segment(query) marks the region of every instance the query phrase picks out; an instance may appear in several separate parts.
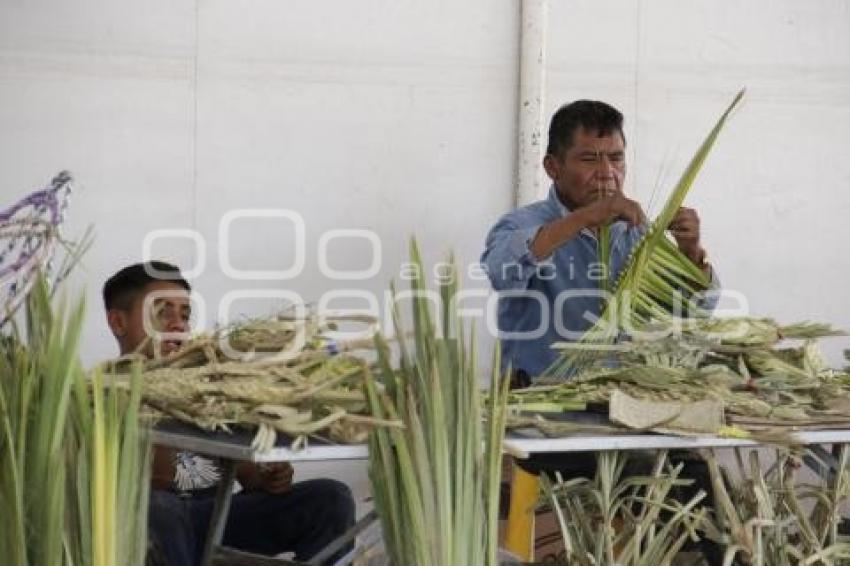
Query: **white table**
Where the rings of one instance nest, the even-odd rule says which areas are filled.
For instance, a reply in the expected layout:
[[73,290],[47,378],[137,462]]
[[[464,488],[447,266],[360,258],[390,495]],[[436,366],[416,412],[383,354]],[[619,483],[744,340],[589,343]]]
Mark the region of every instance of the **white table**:
[[[686,436],[651,434],[620,435],[580,434],[557,438],[544,438],[537,430],[528,430],[534,437],[512,434],[507,435],[502,446],[505,452],[519,459],[528,459],[532,454],[555,453],[612,451],[723,448],[766,446],[766,443],[745,439],[726,438],[713,436]],[[802,460],[812,471],[829,479],[834,478],[839,466],[835,450],[829,451],[822,446],[850,444],[850,429],[835,429],[831,430],[814,430],[793,432],[791,436],[797,443],[807,448]]]
[[[528,458],[530,454],[587,451],[687,449],[710,448],[729,448],[764,445],[754,440],[727,438],[712,436],[697,436],[691,437],[671,435],[648,434],[626,435],[594,435],[588,434],[557,438],[547,438],[524,436],[517,434],[508,434],[503,444],[506,452],[518,458]],[[838,444],[850,444],[850,429],[836,430],[800,431],[792,434],[793,438],[803,445]]]
[[310,442],[307,447],[297,450],[290,450],[283,440],[268,452],[258,452],[250,447],[250,435],[237,432],[232,435],[224,432],[216,433],[205,432],[191,427],[170,424],[165,428],[157,428],[152,431],[153,443],[233,460],[254,462],[258,463],[287,461],[295,462],[331,460],[359,460],[368,459],[368,448],[365,444],[347,445],[325,444]]
[[[242,565],[301,564],[235,551],[221,546],[235,481],[237,461],[260,462],[293,462],[368,459],[368,448],[365,444],[357,445],[340,445],[322,444],[314,441],[305,448],[298,450],[289,450],[287,439],[280,439],[275,447],[265,452],[258,452],[251,447],[252,434],[240,430],[233,433],[204,431],[192,426],[170,422],[161,424],[152,430],[152,441],[156,444],[194,452],[217,458],[221,461],[221,478],[219,482],[204,549],[202,564],[208,566],[218,563],[237,562]],[[320,564],[339,550],[378,517],[372,511],[357,522],[350,530],[326,547],[306,564]]]
[[[315,442],[300,450],[290,450],[283,439],[268,452],[258,452],[250,447],[252,435],[242,432],[231,434],[206,432],[187,425],[169,424],[154,429],[152,433],[154,443],[217,457],[222,461],[222,472],[205,547],[203,565],[213,565],[215,556],[227,555],[232,558],[236,553],[220,547],[235,480],[235,469],[237,461],[264,462],[293,462],[368,459],[367,445],[325,445]],[[530,454],[588,451],[726,448],[757,446],[762,443],[752,440],[703,436],[691,437],[651,434],[619,435],[581,434],[558,438],[531,437],[509,432],[503,443],[504,451],[518,458],[528,458]],[[823,461],[830,461],[829,454],[818,446],[826,444],[850,444],[850,430],[797,431],[793,437],[801,444],[807,445]],[[373,510],[363,518],[348,532],[311,560],[308,564],[318,564],[324,558],[332,555],[377,518]],[[273,564],[272,559],[239,553],[240,564]]]

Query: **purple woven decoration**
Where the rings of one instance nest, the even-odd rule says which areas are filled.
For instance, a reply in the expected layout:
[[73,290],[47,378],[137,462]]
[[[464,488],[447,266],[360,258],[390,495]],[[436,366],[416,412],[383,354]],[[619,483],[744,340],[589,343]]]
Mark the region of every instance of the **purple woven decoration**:
[[2,294],[0,305],[0,327],[8,321],[23,301],[35,280],[35,275],[40,270],[49,276],[56,244],[59,240],[59,230],[64,218],[70,196],[72,177],[67,171],[62,171],[53,179],[48,187],[32,193],[0,213],[0,290]]

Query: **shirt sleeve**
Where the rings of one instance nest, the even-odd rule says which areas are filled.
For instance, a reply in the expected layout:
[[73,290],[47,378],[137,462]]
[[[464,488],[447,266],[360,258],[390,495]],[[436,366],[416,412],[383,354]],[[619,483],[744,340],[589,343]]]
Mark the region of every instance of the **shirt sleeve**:
[[509,218],[503,218],[490,230],[485,243],[485,249],[481,257],[481,264],[487,273],[493,287],[497,291],[512,289],[522,289],[527,287],[530,280],[536,273],[539,263],[534,257],[530,249],[530,245],[542,225],[523,227],[519,226]]

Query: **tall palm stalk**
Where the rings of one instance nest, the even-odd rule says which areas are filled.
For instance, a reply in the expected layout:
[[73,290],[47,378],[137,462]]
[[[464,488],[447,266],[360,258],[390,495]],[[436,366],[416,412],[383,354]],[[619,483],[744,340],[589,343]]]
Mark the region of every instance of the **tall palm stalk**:
[[139,410],[141,395],[141,380],[137,366],[130,382],[130,392],[119,388],[113,380],[105,384],[103,375],[96,371],[89,382],[80,375],[75,381],[75,404],[69,436],[69,462],[77,478],[73,485],[69,485],[72,511],[69,515],[69,549],[76,565],[109,566],[114,564],[143,565],[147,546],[147,516],[151,463],[150,437],[139,425]]
[[84,565],[143,564],[146,541],[146,522],[149,442],[138,429],[139,385],[137,379],[130,394],[104,385],[98,375],[88,382],[77,356],[85,303],[79,301],[69,310],[63,304],[53,310],[50,288],[43,276],[38,277],[27,297],[24,329],[11,323],[9,333],[0,338],[0,506],[5,515],[0,527],[0,557],[10,566],[77,564]]
[[611,251],[610,232],[611,223],[605,223],[599,230],[597,244],[599,263],[604,266],[604,277],[600,279],[600,290],[606,293],[610,291],[611,285],[611,271],[610,255]]
[[665,233],[682,204],[732,110],[737,106],[745,93],[741,90],[718,120],[689,163],[657,218],[652,222],[646,234],[632,252],[599,319],[585,334],[575,348],[567,350],[545,373],[549,375],[564,375],[579,371],[594,358],[581,345],[612,344],[623,329],[634,329],[654,319],[671,320],[671,313],[681,316],[706,314],[692,298],[697,293],[707,288],[709,283],[706,275],[683,254]]
[[65,445],[67,416],[71,399],[71,384],[81,371],[76,355],[79,341],[84,306],[81,301],[69,312],[62,306],[55,313],[50,306],[48,285],[40,277],[33,286],[26,303],[26,331],[16,327],[2,339],[0,350],[0,505],[5,515],[0,533],[0,553],[6,565],[23,566],[28,564],[51,565],[62,564],[66,501]]
[[[416,243],[411,242],[411,257],[419,268],[412,284],[413,349],[400,339],[398,368],[394,367],[387,340],[377,335],[379,384],[369,378],[367,392],[371,410],[376,417],[403,420],[405,429],[378,428],[371,434],[369,471],[377,511],[381,519],[387,552],[393,564],[414,566],[484,564],[496,564],[498,504],[498,491],[501,469],[501,445],[504,429],[507,380],[501,380],[497,350],[490,379],[492,392],[485,406],[479,385],[479,373],[474,346],[474,337],[467,339],[457,311],[457,273],[454,267],[439,286],[440,324],[436,323],[429,301],[432,297],[425,285],[421,259]],[[396,334],[400,337],[407,335],[394,303],[393,316]]]

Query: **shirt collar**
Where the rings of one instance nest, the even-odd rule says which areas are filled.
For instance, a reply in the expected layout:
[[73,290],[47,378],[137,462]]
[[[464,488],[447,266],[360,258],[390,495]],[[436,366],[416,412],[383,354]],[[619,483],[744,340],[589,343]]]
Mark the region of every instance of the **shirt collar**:
[[555,208],[563,218],[571,213],[570,209],[566,207],[558,196],[556,187],[553,182],[550,188],[549,193],[547,199]]

